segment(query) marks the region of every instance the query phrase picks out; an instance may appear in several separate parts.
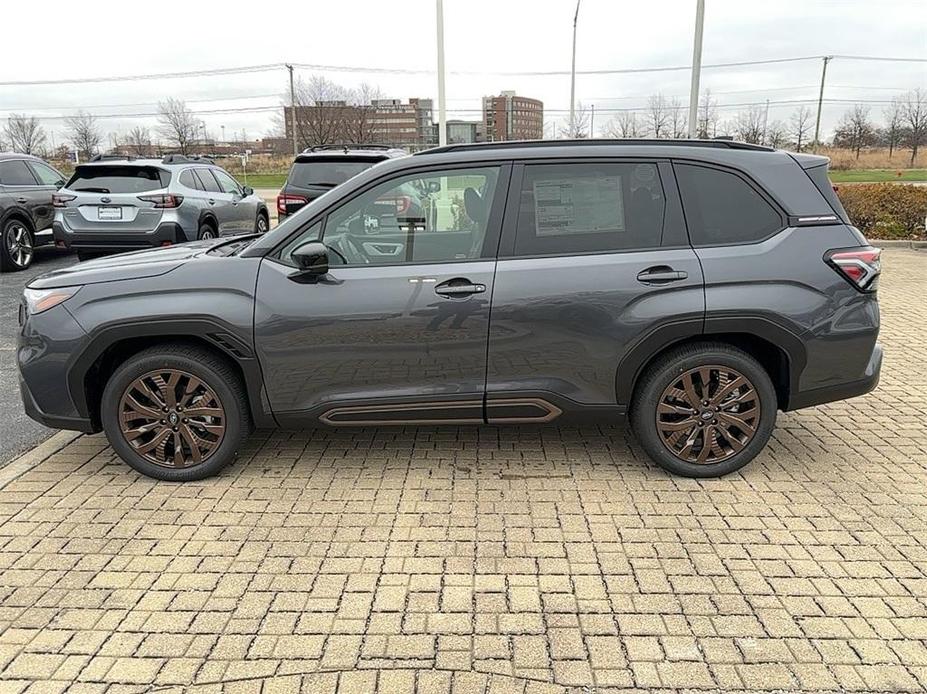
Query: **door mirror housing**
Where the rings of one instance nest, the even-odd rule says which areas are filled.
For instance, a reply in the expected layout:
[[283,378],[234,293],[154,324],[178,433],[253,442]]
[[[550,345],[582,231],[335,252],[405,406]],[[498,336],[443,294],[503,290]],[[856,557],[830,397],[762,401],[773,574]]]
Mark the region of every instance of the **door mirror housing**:
[[321,241],[309,241],[295,248],[291,254],[291,258],[296,264],[302,275],[319,276],[326,274],[329,269],[329,254],[328,249]]
[[248,186],[243,186],[242,190],[243,196],[247,197],[254,194],[254,190],[252,187]]

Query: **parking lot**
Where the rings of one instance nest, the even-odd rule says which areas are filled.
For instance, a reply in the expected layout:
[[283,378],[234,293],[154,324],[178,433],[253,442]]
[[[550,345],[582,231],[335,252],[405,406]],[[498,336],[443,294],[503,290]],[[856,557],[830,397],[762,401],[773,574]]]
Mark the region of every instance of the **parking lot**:
[[927,252],[888,250],[880,292],[886,360],[879,389],[862,398],[783,415],[769,447],[746,469],[720,480],[672,478],[648,461],[624,426],[378,429],[256,433],[237,462],[217,479],[169,485],[141,477],[116,459],[102,436],[82,436],[0,488],[0,676],[4,691],[182,691],[429,692],[603,692],[652,687],[673,690],[923,691],[927,686],[927,426]]

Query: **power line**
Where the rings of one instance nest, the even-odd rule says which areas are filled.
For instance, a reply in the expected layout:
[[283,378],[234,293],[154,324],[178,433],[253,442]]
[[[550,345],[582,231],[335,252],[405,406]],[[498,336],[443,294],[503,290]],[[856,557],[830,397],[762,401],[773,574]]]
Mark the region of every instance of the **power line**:
[[[285,63],[271,63],[258,65],[159,73],[152,73],[131,75],[41,80],[1,81],[0,86],[39,86],[185,78],[263,72],[285,68]],[[304,63],[293,63],[296,68],[326,72],[355,72],[379,74],[407,74],[430,75],[435,71],[423,69],[391,68],[376,66],[346,66]],[[640,74],[690,70],[692,65],[687,65],[613,69],[577,70],[578,75]],[[822,56],[799,56],[793,57],[719,63],[702,65],[702,69],[716,69],[820,60]],[[450,71],[456,75],[541,76],[561,76],[571,74],[565,70],[547,71]],[[874,56],[835,55],[836,59],[867,61],[882,61],[927,63],[927,58]]]
[[[281,93],[209,98],[183,100],[187,104],[221,102],[269,98],[281,98]],[[84,105],[76,107],[79,110],[99,108],[122,108],[152,106],[157,106],[159,102],[155,101],[144,102],[113,104],[98,104]],[[60,104],[55,106],[12,106],[1,110],[6,112],[21,111],[39,111],[63,108]]]

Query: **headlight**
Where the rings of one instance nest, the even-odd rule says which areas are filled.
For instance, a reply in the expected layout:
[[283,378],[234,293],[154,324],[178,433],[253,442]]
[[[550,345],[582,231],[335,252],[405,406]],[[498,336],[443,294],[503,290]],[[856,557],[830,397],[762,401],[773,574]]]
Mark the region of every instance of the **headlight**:
[[23,295],[27,311],[31,316],[48,310],[70,298],[82,287],[78,286],[72,286],[52,289],[36,289],[26,288]]

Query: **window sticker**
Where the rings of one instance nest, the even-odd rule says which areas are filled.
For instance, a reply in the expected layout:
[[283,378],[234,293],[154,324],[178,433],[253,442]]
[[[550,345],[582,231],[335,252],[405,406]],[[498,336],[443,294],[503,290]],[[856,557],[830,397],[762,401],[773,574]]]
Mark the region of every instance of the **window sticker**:
[[541,180],[533,182],[536,226],[536,236],[543,237],[573,234],[625,231],[624,210],[620,175],[600,177],[575,177]]

